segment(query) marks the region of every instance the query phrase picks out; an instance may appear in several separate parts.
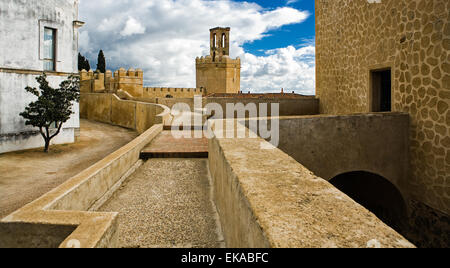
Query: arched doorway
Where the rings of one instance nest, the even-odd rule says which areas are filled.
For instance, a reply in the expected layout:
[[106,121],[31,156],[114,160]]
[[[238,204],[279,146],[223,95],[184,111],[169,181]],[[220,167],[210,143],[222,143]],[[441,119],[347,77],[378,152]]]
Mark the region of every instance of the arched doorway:
[[383,177],[373,173],[362,171],[357,171],[353,172],[350,172],[339,175],[330,180],[331,184],[373,213],[380,219],[388,225],[399,232],[404,231],[406,220],[406,204],[400,192],[396,187],[396,186]]

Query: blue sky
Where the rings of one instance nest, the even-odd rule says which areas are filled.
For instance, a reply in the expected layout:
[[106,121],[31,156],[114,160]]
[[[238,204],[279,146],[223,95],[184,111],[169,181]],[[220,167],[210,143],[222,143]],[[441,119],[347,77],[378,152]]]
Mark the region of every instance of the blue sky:
[[[258,1],[254,1],[264,8],[269,9],[274,9],[281,6],[289,6],[300,10],[304,10],[308,11],[310,15],[307,20],[301,23],[284,26],[278,29],[267,32],[268,36],[260,40],[253,41],[253,42],[244,44],[244,50],[255,55],[263,55],[265,51],[287,46],[292,45],[297,47],[304,43],[306,44],[314,42],[315,34],[314,0],[301,0],[293,1],[287,5],[288,1],[284,0],[262,0]],[[237,1],[241,3],[246,1]],[[246,2],[252,2],[251,0]]]
[[278,92],[283,88],[288,91],[310,95],[315,94],[315,38],[314,0],[264,0],[256,1],[222,0],[218,1],[204,0],[80,0],[80,19],[87,23],[80,31],[80,52],[89,58],[92,67],[95,68],[99,49],[103,49],[107,60],[107,68],[113,70],[120,68],[140,68],[144,70],[144,82],[146,86],[165,87],[195,87],[195,58],[209,54],[209,29],[218,26],[231,27],[230,57],[241,57],[241,87],[242,91],[263,92]]

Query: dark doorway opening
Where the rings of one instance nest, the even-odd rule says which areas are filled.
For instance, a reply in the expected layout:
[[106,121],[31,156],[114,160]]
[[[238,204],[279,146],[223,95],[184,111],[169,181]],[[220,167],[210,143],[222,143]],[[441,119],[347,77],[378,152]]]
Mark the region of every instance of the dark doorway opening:
[[388,69],[381,70],[371,71],[371,92],[372,101],[371,105],[372,109],[370,110],[373,112],[388,112],[392,110],[391,105],[391,71],[392,70]]
[[401,233],[405,230],[406,219],[407,215],[405,202],[401,194],[396,187],[386,179],[376,174],[362,171],[356,171],[342,174],[337,176],[330,181],[334,186],[358,203],[376,215],[378,218],[391,227]]

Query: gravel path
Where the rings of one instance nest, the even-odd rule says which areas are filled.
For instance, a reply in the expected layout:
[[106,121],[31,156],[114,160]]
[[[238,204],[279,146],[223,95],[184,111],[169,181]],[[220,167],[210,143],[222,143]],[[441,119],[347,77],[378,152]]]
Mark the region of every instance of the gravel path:
[[211,200],[210,188],[207,165],[207,159],[150,159],[132,175],[113,196],[110,200],[101,207],[99,211],[119,212],[119,247],[135,247],[150,248],[154,247],[209,248],[224,247],[223,239],[220,233],[220,227],[217,220],[218,216]]

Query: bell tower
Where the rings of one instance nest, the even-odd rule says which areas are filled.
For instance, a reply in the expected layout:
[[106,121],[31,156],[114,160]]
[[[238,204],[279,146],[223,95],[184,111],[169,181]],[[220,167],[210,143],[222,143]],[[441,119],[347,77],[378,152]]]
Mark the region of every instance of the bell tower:
[[229,56],[229,45],[230,29],[229,27],[225,28],[217,27],[213,29],[210,29],[210,55],[212,58],[214,62],[217,55],[220,59],[220,57],[225,56]]
[[210,30],[210,55],[196,59],[196,87],[204,89],[204,94],[223,93],[239,93],[240,89],[240,74],[241,64],[239,58],[234,59],[230,58],[230,28],[217,27]]

